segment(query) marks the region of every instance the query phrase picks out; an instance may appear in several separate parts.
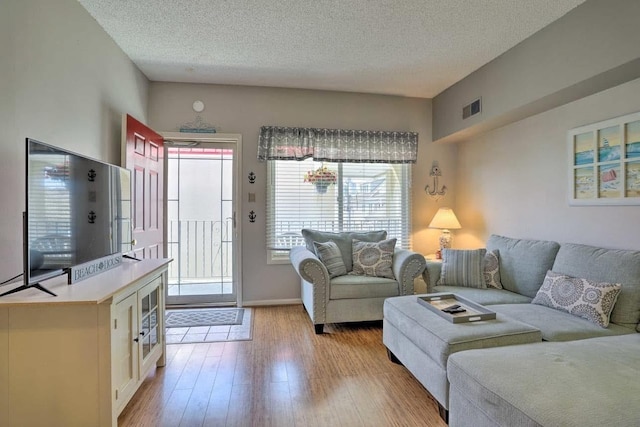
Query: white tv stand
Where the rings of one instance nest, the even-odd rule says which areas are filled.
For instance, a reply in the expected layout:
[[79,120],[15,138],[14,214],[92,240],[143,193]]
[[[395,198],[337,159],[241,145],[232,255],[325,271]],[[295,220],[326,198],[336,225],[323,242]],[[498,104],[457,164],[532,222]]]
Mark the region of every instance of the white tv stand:
[[55,284],[47,283],[47,287],[59,296],[54,297],[33,289],[0,298],[0,426],[94,426],[117,427],[117,417],[151,370],[165,364],[164,299],[169,258],[139,261],[124,261],[122,266],[72,285],[67,285],[65,280]]

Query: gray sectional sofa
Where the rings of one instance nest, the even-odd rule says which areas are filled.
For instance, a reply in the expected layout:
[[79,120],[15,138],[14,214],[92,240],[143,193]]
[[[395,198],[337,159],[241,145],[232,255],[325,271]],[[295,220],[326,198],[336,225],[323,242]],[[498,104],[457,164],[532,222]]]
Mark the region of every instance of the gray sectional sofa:
[[[442,361],[435,361],[425,348],[433,338],[418,336],[430,332],[416,332],[418,314],[397,310],[402,300],[393,298],[385,303],[385,320],[383,338],[393,357],[397,357],[436,398],[442,409],[447,410],[451,427],[472,426],[640,426],[640,420],[640,341],[640,252],[599,248],[590,246],[533,240],[513,239],[494,235],[487,241],[487,250],[499,254],[499,268],[503,289],[480,289],[457,286],[438,286],[441,264],[429,262],[424,276],[429,293],[445,292],[457,294],[486,306],[498,314],[498,320],[506,318],[521,322],[540,331],[542,342],[466,350],[450,351]],[[594,282],[618,283],[622,286],[606,328],[569,313],[545,306],[531,303],[545,279],[548,270],[568,276],[587,279]],[[440,378],[446,370],[446,380],[431,381],[433,377]]]

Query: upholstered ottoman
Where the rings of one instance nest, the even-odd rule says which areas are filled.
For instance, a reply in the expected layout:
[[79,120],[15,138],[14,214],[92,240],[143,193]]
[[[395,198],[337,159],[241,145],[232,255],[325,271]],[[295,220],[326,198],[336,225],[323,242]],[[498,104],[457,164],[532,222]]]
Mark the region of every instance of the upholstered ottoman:
[[441,416],[446,419],[449,402],[449,384],[447,378],[447,361],[450,354],[466,350],[530,343],[541,342],[541,332],[535,328],[500,314],[493,320],[453,324],[417,302],[417,295],[409,296],[394,297],[386,299],[383,308],[383,341],[390,353],[389,356],[392,360],[401,362],[421,383],[439,403]]

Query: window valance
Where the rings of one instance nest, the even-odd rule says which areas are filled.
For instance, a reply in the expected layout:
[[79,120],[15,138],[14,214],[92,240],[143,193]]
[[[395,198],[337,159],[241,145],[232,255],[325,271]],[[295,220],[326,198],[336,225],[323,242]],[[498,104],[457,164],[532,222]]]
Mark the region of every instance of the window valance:
[[267,160],[303,160],[307,158],[312,158],[316,161],[360,163],[415,163],[417,159],[418,133],[414,132],[344,130],[335,129],[264,126],[260,129],[258,148],[258,159],[262,161]]

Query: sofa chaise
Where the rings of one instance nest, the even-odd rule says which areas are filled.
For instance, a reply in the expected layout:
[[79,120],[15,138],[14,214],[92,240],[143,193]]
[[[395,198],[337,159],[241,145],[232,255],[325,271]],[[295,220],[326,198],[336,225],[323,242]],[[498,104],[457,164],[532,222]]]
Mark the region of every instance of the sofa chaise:
[[450,397],[449,426],[454,427],[515,427],[561,426],[566,427],[599,427],[604,426],[635,427],[640,425],[640,406],[637,401],[640,394],[640,333],[562,342],[551,342],[513,346],[506,351],[502,348],[466,351],[454,354],[449,358],[448,373],[450,384]]

